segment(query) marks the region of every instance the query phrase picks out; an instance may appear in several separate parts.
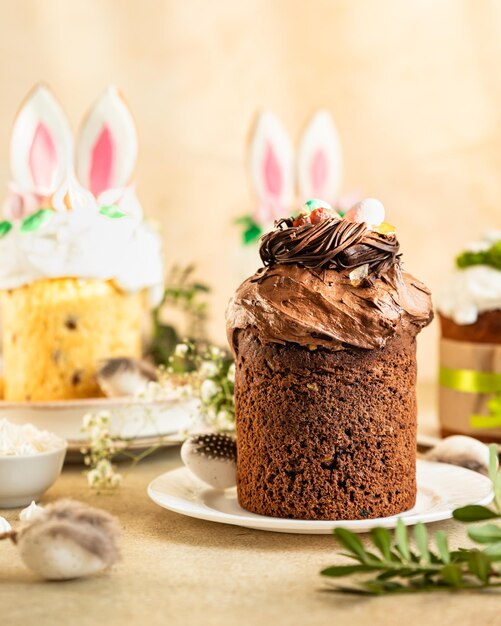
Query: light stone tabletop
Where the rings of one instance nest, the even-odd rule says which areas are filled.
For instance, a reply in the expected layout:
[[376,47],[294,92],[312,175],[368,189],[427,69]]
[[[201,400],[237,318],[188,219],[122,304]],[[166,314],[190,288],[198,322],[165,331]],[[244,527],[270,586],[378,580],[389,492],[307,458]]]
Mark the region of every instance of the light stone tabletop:
[[[143,626],[186,626],[309,625],[324,624],[357,626],[390,625],[407,626],[492,625],[501,623],[501,593],[444,593],[373,598],[350,597],[326,592],[327,584],[319,575],[320,568],[340,562],[334,539],[328,535],[309,536],[272,533],[207,522],[181,516],[159,508],[146,496],[146,487],[154,477],[180,464],[178,447],[158,452],[126,475],[123,485],[114,495],[97,495],[88,488],[80,466],[67,466],[61,477],[43,499],[42,504],[63,497],[71,497],[105,509],[118,516],[123,528],[121,547],[122,559],[109,573],[92,578],[59,583],[41,582],[22,565],[13,545],[7,541],[0,543],[0,626],[79,626],[139,624]],[[449,532],[451,546],[465,545],[464,527],[453,521],[429,525],[430,533],[441,527]],[[12,523],[16,522],[18,510],[0,512]]]

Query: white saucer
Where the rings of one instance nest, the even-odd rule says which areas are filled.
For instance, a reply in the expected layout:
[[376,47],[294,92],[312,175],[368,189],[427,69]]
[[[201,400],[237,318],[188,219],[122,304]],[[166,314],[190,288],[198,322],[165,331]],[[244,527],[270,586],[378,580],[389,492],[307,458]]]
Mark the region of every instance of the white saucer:
[[190,398],[150,401],[131,398],[97,398],[93,399],[67,400],[47,402],[14,402],[0,401],[0,419],[4,417],[13,423],[23,424],[29,422],[42,430],[47,430],[68,441],[70,451],[74,448],[78,451],[86,439],[86,434],[82,432],[82,419],[88,412],[110,411],[112,415],[112,432],[120,438],[134,440],[172,436],[178,444],[185,439],[179,433],[190,428],[193,423],[193,418],[198,412],[198,401]]
[[148,495],[157,504],[167,509],[190,517],[256,529],[286,533],[317,534],[328,534],[337,527],[360,533],[378,527],[394,528],[399,516],[407,526],[420,522],[427,523],[451,518],[453,509],[470,504],[487,505],[492,499],[491,482],[484,476],[463,468],[451,465],[418,460],[417,465],[418,496],[416,504],[414,508],[397,516],[363,520],[324,521],[298,520],[260,516],[244,510],[238,505],[235,488],[229,489],[223,492],[212,489],[200,481],[185,467],[170,471],[154,479],[148,487]]

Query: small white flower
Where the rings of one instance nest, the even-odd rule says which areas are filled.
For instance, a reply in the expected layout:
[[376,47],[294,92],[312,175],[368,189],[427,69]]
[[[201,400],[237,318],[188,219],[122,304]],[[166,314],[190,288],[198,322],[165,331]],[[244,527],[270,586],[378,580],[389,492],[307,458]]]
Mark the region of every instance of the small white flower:
[[200,366],[199,370],[200,374],[203,378],[211,378],[217,375],[218,371],[218,368],[215,362],[211,361],[203,361]]
[[82,424],[82,429],[85,430],[89,429],[94,420],[94,414],[90,413],[88,413],[83,417]]
[[215,421],[217,416],[216,411],[214,407],[211,406],[206,409],[206,415],[209,421],[211,422]]
[[187,345],[183,343],[181,343],[177,345],[175,349],[174,354],[176,357],[183,357],[187,354],[189,349]]
[[209,350],[210,356],[214,358],[218,358],[218,357],[222,356],[223,353],[221,349],[215,346],[211,346]]
[[232,363],[228,369],[227,378],[229,382],[234,383],[235,381],[235,363]]
[[220,388],[212,379],[207,379],[202,382],[201,388],[201,395],[203,402],[207,402],[220,392]]
[[227,427],[230,422],[231,424],[231,414],[227,411],[223,409],[218,412],[216,418],[216,422],[218,427],[222,429],[228,428]]
[[97,470],[93,469],[94,470],[90,470],[87,474],[87,480],[90,487],[95,487],[98,483],[100,479],[99,472],[98,474]]
[[115,488],[119,487],[122,481],[122,475],[118,473],[114,473],[110,478],[110,487]]

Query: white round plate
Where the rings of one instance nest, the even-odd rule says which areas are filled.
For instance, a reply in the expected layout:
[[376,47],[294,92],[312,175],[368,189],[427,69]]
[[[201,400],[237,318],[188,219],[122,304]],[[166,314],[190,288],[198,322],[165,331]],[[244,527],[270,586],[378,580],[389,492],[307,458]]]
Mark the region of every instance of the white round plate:
[[[5,417],[10,421],[18,424],[31,423],[39,429],[47,430],[68,441],[71,447],[80,448],[87,435],[81,431],[83,417],[89,412],[110,411],[112,415],[112,430],[115,435],[124,439],[139,439],[175,436],[182,431],[189,429],[193,423],[193,416],[197,414],[198,402],[192,398],[151,401],[131,398],[97,398],[93,399],[67,400],[47,402],[14,402],[0,401],[0,419]],[[177,437],[181,442],[183,437]]]
[[484,476],[464,468],[451,465],[417,460],[417,478],[418,488],[417,501],[414,508],[397,516],[376,519],[331,521],[299,520],[261,516],[248,512],[238,505],[235,488],[224,491],[218,491],[206,486],[193,475],[186,467],[170,471],[154,479],[148,487],[148,495],[157,504],[167,509],[190,517],[256,529],[286,533],[315,534],[330,534],[334,528],[344,528],[357,533],[366,532],[375,527],[395,528],[398,517],[402,519],[407,526],[420,522],[427,523],[451,518],[453,509],[470,504],[487,505],[492,499],[491,482]]

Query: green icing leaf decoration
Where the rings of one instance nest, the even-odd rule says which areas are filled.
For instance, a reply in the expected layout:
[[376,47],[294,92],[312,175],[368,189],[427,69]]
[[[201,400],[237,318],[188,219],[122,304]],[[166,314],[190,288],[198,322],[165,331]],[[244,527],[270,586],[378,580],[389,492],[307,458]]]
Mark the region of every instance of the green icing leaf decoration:
[[243,225],[244,229],[242,233],[242,240],[244,245],[250,245],[258,241],[262,234],[263,230],[259,224],[255,220],[252,216],[248,215],[238,218],[234,223]]
[[461,253],[456,259],[456,266],[462,269],[476,265],[486,265],[501,270],[501,240],[493,244],[486,250],[476,252],[468,251]]
[[305,205],[311,213],[314,209],[321,208],[332,209],[331,205],[328,203],[320,199],[312,199],[305,202]]
[[116,219],[121,218],[126,216],[125,212],[120,211],[116,205],[108,205],[100,208],[99,213],[103,215],[112,219]]
[[23,220],[21,224],[20,231],[23,233],[34,232],[38,230],[48,223],[52,218],[54,214],[54,210],[46,208],[41,208],[34,213]]
[[9,233],[12,228],[12,223],[9,221],[5,220],[0,222],[0,239],[4,237]]

